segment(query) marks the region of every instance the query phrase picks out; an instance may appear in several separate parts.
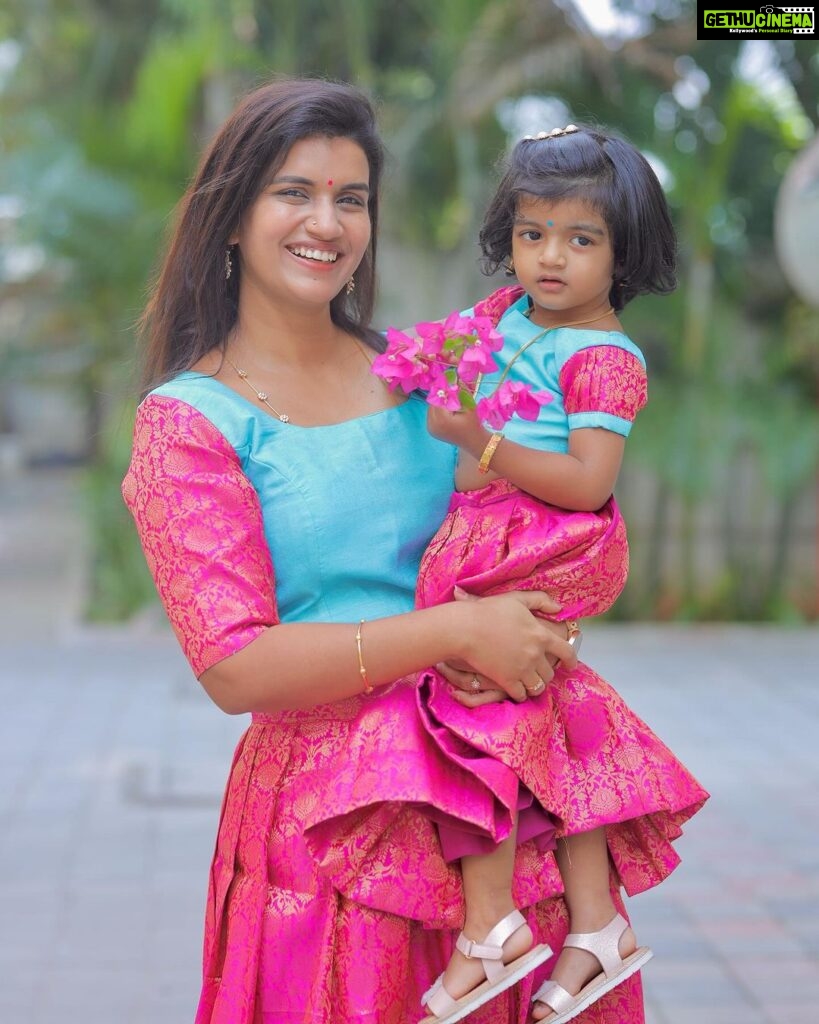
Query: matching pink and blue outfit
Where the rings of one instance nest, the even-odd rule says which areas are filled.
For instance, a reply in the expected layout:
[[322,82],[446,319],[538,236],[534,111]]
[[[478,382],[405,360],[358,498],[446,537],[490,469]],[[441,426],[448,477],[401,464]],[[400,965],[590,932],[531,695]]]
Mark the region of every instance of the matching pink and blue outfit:
[[[563,510],[535,498],[500,478],[480,490],[454,493],[446,517],[422,560],[416,596],[420,608],[451,601],[455,585],[480,597],[520,589],[543,590],[556,596],[563,606],[558,618],[566,620],[601,614],[611,606],[628,579],[628,548],[625,525],[613,496],[596,512]],[[488,396],[496,387],[502,374],[552,396],[535,421],[514,417],[504,428],[505,438],[536,450],[567,453],[571,429],[602,428],[627,437],[647,392],[644,356],[623,332],[566,327],[546,331],[529,319],[530,299],[518,285],[495,291],[469,312],[491,317],[504,339],[496,358],[499,370],[482,378],[477,396]],[[544,694],[522,705],[491,705],[476,715],[452,700],[445,680],[431,672],[424,683],[422,710],[454,753],[460,748],[476,773],[486,768],[486,758],[507,764],[521,783],[518,799],[518,838],[537,838],[543,849],[554,847],[554,836],[628,820],[643,828],[645,812],[661,813],[665,797],[656,791],[653,803],[624,798],[622,785],[612,805],[595,813],[587,809],[581,822],[566,802],[567,784],[572,778],[572,756],[563,740],[567,721],[576,716],[593,718],[599,709],[579,691],[565,692],[562,672]],[[441,840],[448,859],[490,850],[493,839],[445,822],[441,826]],[[604,776],[623,760],[619,735],[610,730],[607,743],[594,749],[600,761],[596,799],[600,802],[607,784]],[[641,745],[649,753],[654,744]]]
[[[608,824],[613,892],[643,890],[664,878],[678,862],[670,842],[708,795],[603,680],[583,665],[559,674],[537,702],[555,727],[546,748],[536,718],[511,717],[518,705],[492,705],[492,743],[502,744],[504,727],[513,735],[511,764],[481,751],[482,718],[461,721],[436,673],[428,672],[344,701],[275,715],[255,714],[236,751],[222,808],[206,909],[203,989],[195,1024],[414,1024],[422,1015],[420,997],[449,959],[464,914],[459,869],[443,857],[436,822],[467,827],[478,835],[501,838],[520,796],[518,777],[565,832]],[[215,379],[188,372],[152,392],[138,409],[132,460],[122,488],[170,621],[197,676],[282,621],[354,622],[412,610],[420,561],[446,512],[454,480],[455,450],[427,435],[425,403],[414,398],[380,413],[331,426],[306,428],[280,422]],[[555,859],[534,841],[519,844],[514,891],[538,938],[559,951],[568,926]],[[635,975],[577,1018],[579,1024],[641,1024],[643,1015],[640,979]],[[601,543],[594,567],[558,570],[574,581],[577,599],[610,603],[618,576],[608,546]],[[546,976],[548,965],[471,1017],[475,1024],[520,1024],[529,1019],[529,995]],[[433,576],[430,549],[425,588]],[[541,770],[557,774],[539,782]]]

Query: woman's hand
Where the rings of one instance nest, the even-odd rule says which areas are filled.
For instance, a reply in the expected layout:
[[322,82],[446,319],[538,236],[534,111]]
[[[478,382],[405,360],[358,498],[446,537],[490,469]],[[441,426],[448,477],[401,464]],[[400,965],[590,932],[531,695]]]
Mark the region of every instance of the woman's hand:
[[[448,669],[452,674],[443,673],[458,689],[470,696],[468,706],[475,706],[498,699],[497,695],[487,698],[482,697],[481,690],[499,690],[503,695],[519,702],[540,694],[554,673],[553,665],[558,661],[570,668],[576,666],[576,654],[566,639],[566,624],[549,622],[535,614],[555,615],[561,608],[548,594],[535,591],[515,591],[508,594],[479,599],[456,588],[455,597],[469,610],[472,629],[466,632],[464,658],[449,660]],[[475,702],[475,694],[481,699]]]
[[[435,666],[452,686],[453,697],[464,706],[472,708],[509,699],[506,692],[497,688],[491,680],[475,672],[465,663],[442,662]],[[547,659],[554,675],[554,669],[561,661],[557,651],[563,651],[569,645],[574,654],[575,648],[567,643],[560,643],[567,640],[567,626],[565,622],[554,622],[543,619],[543,624],[548,628],[556,641],[554,653],[547,653]],[[537,692],[530,692],[528,696],[537,696],[542,693],[548,680],[544,679],[544,687],[538,687]],[[565,660],[567,667],[574,667],[576,660],[576,656]],[[469,594],[460,599],[478,600]]]

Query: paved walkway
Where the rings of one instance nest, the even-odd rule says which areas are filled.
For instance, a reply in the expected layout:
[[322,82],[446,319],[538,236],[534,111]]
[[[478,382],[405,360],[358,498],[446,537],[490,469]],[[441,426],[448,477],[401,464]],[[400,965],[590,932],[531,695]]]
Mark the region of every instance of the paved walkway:
[[[78,625],[81,538],[73,478],[51,473],[0,480],[0,974],[0,1021],[16,1024],[182,1024],[191,1021],[197,993],[202,910],[219,797],[235,739],[245,722],[224,716],[204,698],[164,628],[88,629]],[[812,1024],[819,1016],[819,630],[732,627],[596,626],[587,631],[584,655],[610,679],[690,766],[714,796],[678,844],[685,863],[664,885],[629,902],[637,933],[658,954],[644,973],[649,1024]]]

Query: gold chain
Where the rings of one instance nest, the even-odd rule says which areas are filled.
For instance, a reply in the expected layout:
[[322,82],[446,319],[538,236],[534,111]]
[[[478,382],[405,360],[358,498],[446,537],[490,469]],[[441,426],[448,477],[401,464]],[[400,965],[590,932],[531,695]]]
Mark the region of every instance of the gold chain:
[[[224,358],[234,370],[241,380],[245,382],[258,399],[262,403],[283,423],[290,423],[290,416],[286,413],[281,412],[271,405],[267,393],[258,390],[251,382],[246,371],[240,368],[225,354]],[[354,337],[353,340],[358,350],[369,366],[371,365],[371,361],[359,339]]]
[[244,381],[251,390],[256,396],[258,400],[264,404],[283,423],[289,423],[290,419],[289,415],[274,408],[268,399],[267,393],[260,391],[252,384],[248,378],[247,372],[239,368],[226,354],[225,359],[234,370],[242,381]]
[[[521,346],[508,362],[498,381],[495,391],[504,382],[514,364],[525,351],[552,330],[579,326],[599,321],[615,311],[611,305],[607,310],[592,318],[550,326],[545,328]],[[477,379],[473,393],[473,397],[477,395],[484,376],[480,374]],[[530,314],[526,312],[527,319]]]

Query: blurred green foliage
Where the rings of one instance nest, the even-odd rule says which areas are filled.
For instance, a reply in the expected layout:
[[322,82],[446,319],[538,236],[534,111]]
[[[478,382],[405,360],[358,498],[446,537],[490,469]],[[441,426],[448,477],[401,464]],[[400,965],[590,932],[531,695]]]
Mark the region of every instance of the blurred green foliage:
[[[671,297],[637,300],[623,319],[648,355],[652,400],[636,425],[627,460],[645,478],[632,494],[628,475],[619,494],[629,520],[641,521],[632,578],[615,615],[753,618],[815,615],[810,569],[792,563],[794,509],[816,478],[818,455],[819,314],[792,295],[775,261],[771,231],[777,191],[791,158],[816,131],[819,59],[814,43],[777,43],[752,52],[736,42],[697,42],[694,4],[688,0],[620,0],[612,5],[641,29],[619,40],[601,40],[572,3],[549,0],[340,0],[330,8],[318,0],[8,0],[0,13],[0,194],[19,198],[22,213],[14,221],[14,245],[33,244],[45,255],[41,267],[22,279],[0,281],[0,305],[11,296],[22,311],[13,340],[0,344],[0,360],[25,352],[71,351],[89,422],[89,515],[95,544],[93,615],[127,616],[148,597],[141,557],[117,496],[129,452],[121,437],[122,414],[132,390],[133,330],[170,213],[192,171],[199,150],[242,91],[275,73],[324,75],[356,81],[376,96],[390,153],[387,236],[444,267],[475,262],[477,226],[510,130],[508,120],[525,109],[508,101],[534,97],[535,109],[616,126],[662,168],[681,244],[680,289]],[[697,558],[705,508],[718,570],[702,576]],[[472,302],[453,275],[449,309]],[[420,297],[419,315],[442,314]]]

